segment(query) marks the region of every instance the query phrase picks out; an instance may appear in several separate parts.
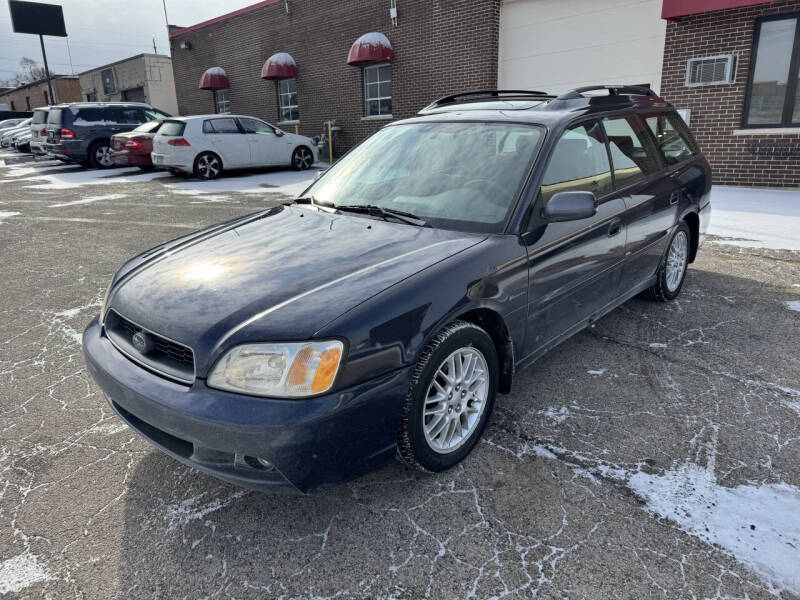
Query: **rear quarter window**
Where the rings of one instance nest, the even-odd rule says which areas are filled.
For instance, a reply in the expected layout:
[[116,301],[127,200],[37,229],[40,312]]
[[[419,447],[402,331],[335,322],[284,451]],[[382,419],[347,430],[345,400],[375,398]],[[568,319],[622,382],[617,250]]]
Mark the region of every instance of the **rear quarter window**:
[[32,120],[32,124],[38,124],[47,123],[48,111],[38,110],[34,112]]
[[698,154],[699,149],[689,133],[683,120],[676,113],[656,113],[642,116],[656,139],[656,143],[667,165],[676,164]]
[[158,131],[158,135],[163,136],[179,136],[183,135],[185,127],[185,123],[180,121],[165,121],[159,129]]

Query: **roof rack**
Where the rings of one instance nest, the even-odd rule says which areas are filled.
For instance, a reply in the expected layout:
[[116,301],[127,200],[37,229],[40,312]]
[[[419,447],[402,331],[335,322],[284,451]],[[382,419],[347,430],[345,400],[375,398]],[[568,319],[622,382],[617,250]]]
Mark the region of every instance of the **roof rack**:
[[658,95],[651,89],[647,87],[634,85],[594,85],[592,86],[586,86],[575,89],[558,96],[557,100],[570,100],[584,98],[583,94],[587,92],[601,90],[607,90],[610,95],[637,95],[646,96],[658,99]]
[[446,105],[457,103],[459,99],[469,97],[473,100],[478,100],[482,98],[493,98],[497,99],[504,98],[523,98],[554,99],[555,96],[542,91],[522,90],[476,90],[457,93],[442,97],[436,100],[421,110],[420,114]]

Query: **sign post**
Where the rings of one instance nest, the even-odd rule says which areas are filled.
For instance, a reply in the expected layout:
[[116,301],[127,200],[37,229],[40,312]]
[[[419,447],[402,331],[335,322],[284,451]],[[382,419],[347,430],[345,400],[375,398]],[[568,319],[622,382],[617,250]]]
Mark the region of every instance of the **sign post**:
[[54,104],[55,101],[43,37],[45,35],[67,37],[63,14],[63,10],[61,5],[50,4],[20,0],[9,0],[9,8],[14,32],[34,34],[39,35],[46,78],[48,86],[48,104]]

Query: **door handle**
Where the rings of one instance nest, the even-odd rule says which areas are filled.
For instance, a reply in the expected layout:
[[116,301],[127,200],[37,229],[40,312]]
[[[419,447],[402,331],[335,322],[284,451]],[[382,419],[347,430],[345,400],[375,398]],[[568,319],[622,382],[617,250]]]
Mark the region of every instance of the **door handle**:
[[670,196],[670,205],[675,205],[679,203],[681,196],[681,192],[679,191],[675,191],[677,192],[673,192]]
[[618,234],[622,229],[622,220],[617,218],[612,221],[609,226],[608,231],[608,237],[612,237]]

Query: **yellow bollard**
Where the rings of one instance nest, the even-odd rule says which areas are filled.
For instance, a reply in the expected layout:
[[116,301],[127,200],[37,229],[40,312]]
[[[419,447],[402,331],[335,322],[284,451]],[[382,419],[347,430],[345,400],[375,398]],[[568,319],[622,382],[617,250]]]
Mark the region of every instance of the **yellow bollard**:
[[333,160],[332,135],[332,127],[330,119],[328,122],[328,131],[329,153],[329,165],[332,165]]

